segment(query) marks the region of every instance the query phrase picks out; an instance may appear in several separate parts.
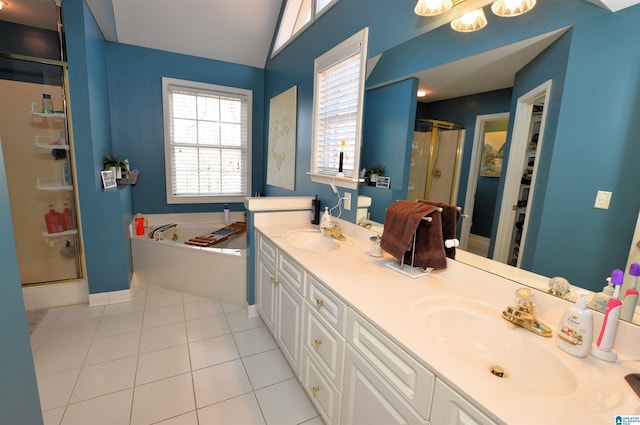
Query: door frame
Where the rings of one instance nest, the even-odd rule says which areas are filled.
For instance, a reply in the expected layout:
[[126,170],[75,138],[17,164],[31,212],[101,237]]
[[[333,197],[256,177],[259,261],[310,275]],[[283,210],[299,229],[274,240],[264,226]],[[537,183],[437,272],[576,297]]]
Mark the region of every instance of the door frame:
[[482,156],[485,127],[486,122],[507,119],[511,116],[509,111],[500,113],[477,115],[476,120],[471,155],[465,200],[464,205],[464,213],[468,216],[462,221],[460,237],[460,248],[467,251],[470,236],[475,202],[475,198],[479,177],[479,173]]
[[[515,219],[514,209],[516,205],[521,182],[524,160],[529,142],[529,134],[531,126],[533,108],[535,103],[543,102],[544,106],[542,113],[537,146],[537,159],[542,151],[551,89],[553,80],[548,80],[540,85],[518,98],[510,146],[502,200],[499,215],[499,219],[494,246],[493,259],[503,263],[507,263]],[[534,164],[529,192],[529,200],[527,204],[520,245],[520,254],[518,258],[518,268],[523,257],[525,247],[532,200],[535,195],[535,184],[540,160],[536,160]]]

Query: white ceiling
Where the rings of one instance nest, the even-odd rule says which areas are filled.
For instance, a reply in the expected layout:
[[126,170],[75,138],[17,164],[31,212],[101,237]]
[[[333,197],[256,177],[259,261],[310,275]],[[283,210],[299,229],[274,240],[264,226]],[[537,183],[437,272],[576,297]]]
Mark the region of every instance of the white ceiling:
[[[266,61],[281,5],[283,0],[85,0],[107,40],[263,68]],[[421,86],[431,90],[432,94],[424,101],[431,101],[498,89],[512,86],[515,72],[559,37],[560,33],[548,34],[435,68],[417,76],[421,79]],[[56,30],[56,9],[54,0],[5,0],[8,5],[0,13],[0,19],[41,28]],[[584,0],[615,11],[637,4],[640,0]]]

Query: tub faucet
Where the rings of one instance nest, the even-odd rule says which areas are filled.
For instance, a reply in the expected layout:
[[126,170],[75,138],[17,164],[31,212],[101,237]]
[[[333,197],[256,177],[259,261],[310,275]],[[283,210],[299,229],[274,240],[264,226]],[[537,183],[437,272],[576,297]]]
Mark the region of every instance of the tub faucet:
[[171,224],[167,224],[159,227],[155,229],[151,232],[150,237],[156,241],[158,241],[162,239],[162,233],[169,229],[177,226],[177,224],[173,223]]
[[503,318],[537,335],[545,337],[551,337],[552,333],[551,328],[536,319],[535,315],[537,310],[535,304],[535,298],[533,292],[527,288],[519,288],[515,294],[517,307],[507,307],[502,313]]

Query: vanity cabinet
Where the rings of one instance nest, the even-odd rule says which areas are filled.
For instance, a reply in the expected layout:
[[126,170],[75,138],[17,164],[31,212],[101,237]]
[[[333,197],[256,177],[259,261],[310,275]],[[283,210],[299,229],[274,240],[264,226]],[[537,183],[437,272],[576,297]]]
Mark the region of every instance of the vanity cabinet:
[[433,425],[498,425],[461,396],[455,391],[439,379],[436,382],[433,400],[431,419],[430,423]]
[[438,378],[420,362],[389,337],[381,329],[350,306],[327,286],[260,232],[256,232],[256,307],[302,384],[310,399],[327,425],[340,424],[425,424],[440,425],[461,424],[496,425],[487,416]]
[[256,307],[263,320],[274,336],[280,347],[283,354],[292,368],[296,376],[300,376],[301,367],[302,335],[302,316],[304,281],[304,273],[301,267],[287,255],[279,251],[267,238],[259,234],[257,238],[258,254],[256,258],[257,282],[257,300]]
[[330,291],[313,276],[305,272],[307,291],[304,306],[304,332],[303,369],[302,384],[326,424],[335,424],[340,423],[340,415],[343,393],[342,394],[345,348],[346,304],[338,297]]

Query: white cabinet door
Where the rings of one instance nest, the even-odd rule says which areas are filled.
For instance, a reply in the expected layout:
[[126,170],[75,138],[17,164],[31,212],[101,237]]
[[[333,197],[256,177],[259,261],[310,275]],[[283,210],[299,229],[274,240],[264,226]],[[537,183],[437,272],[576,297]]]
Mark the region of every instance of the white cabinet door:
[[405,424],[428,424],[425,420],[382,378],[349,346],[347,346],[343,392],[341,423],[352,425],[373,425],[378,424],[382,425]]
[[280,346],[281,350],[289,362],[296,375],[300,376],[301,367],[302,335],[302,315],[303,297],[299,292],[288,285],[285,281],[281,281],[277,290],[277,299],[278,313],[276,321],[276,338]]
[[257,291],[256,296],[256,307],[259,313],[266,325],[275,336],[276,334],[275,324],[276,314],[276,304],[277,300],[276,295],[277,286],[278,282],[275,268],[267,261],[258,257],[256,274],[257,278],[256,287]]
[[430,424],[433,425],[496,425],[496,422],[493,421],[478,409],[466,400],[451,388],[436,378],[436,382],[432,407],[432,412]]

